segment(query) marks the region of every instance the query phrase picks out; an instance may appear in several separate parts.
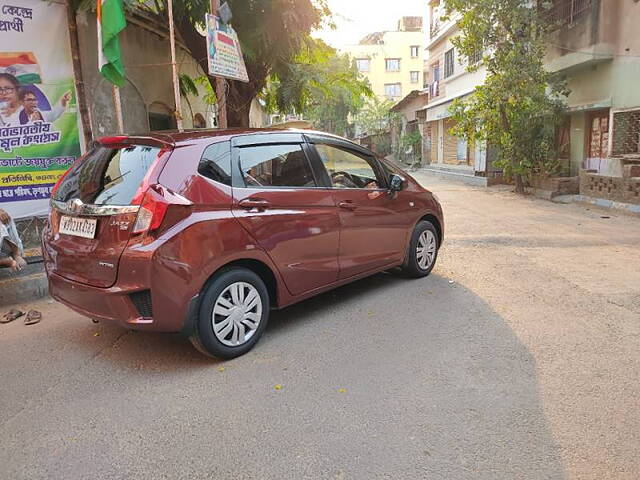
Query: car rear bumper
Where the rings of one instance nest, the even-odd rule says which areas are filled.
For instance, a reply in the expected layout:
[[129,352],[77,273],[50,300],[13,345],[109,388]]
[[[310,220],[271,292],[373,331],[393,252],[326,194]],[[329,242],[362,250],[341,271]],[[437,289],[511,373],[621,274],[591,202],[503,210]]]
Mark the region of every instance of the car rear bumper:
[[67,279],[54,273],[48,273],[50,296],[79,313],[90,318],[114,322],[129,329],[158,331],[163,329],[157,325],[153,318],[142,316],[128,295],[135,291],[124,291],[118,287],[106,288],[93,287]]

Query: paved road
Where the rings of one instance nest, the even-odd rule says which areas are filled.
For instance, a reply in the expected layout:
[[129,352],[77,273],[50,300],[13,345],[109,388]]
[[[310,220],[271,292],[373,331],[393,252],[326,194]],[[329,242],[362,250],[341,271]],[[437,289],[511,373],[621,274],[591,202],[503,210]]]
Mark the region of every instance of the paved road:
[[539,200],[518,198],[502,189],[480,189],[419,175],[441,197],[447,218],[447,240],[434,274],[425,280],[405,280],[385,273],[337,290],[275,314],[264,338],[252,353],[224,364],[202,357],[178,337],[128,332],[106,324],[95,325],[57,304],[38,302],[46,317],[40,325],[27,327],[17,323],[0,326],[0,479],[197,479],[640,479],[640,220],[574,205],[557,205]]

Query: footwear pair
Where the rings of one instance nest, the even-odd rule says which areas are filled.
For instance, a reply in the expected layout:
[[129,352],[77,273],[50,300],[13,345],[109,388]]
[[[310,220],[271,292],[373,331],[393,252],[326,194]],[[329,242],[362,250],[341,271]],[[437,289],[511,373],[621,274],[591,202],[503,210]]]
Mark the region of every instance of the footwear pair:
[[[12,309],[4,315],[0,321],[1,324],[9,323],[25,315],[25,313],[20,310],[16,309]],[[41,312],[34,310],[29,310],[26,315],[24,322],[25,325],[31,325],[36,324],[40,322],[42,318]]]

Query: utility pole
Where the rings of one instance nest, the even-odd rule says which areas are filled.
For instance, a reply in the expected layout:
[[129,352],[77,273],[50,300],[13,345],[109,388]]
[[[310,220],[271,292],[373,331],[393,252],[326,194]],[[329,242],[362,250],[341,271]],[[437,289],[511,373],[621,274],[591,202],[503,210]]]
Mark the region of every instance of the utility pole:
[[[215,77],[215,90],[217,99],[218,115],[218,128],[227,128],[227,110],[225,84],[225,80],[221,77]],[[220,0],[211,0],[211,13],[217,16],[220,5]]]
[[84,148],[89,150],[93,137],[91,124],[87,104],[83,79],[83,75],[81,66],[80,53],[76,15],[70,0],[67,0],[66,5],[67,17],[69,29],[70,49],[71,50],[76,93],[76,102],[77,104],[84,137]]
[[176,108],[175,116],[178,130],[183,132],[183,126],[180,91],[178,73],[176,61],[175,42],[174,22],[173,13],[173,0],[168,0],[169,29],[170,37],[171,60],[172,64],[172,75],[174,91],[175,108]]
[[112,84],[112,97],[115,109],[117,128],[120,135],[124,134],[124,126],[121,101],[120,90],[118,86]]

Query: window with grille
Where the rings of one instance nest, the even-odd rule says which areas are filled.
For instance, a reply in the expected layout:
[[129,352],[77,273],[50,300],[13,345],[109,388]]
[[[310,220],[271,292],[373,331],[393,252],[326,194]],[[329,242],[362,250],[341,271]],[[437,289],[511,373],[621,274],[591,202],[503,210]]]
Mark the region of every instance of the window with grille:
[[386,59],[385,60],[385,67],[386,71],[400,71],[400,59],[398,58],[388,58]]
[[359,72],[369,72],[370,70],[370,59],[366,58],[368,59],[356,59],[356,65]]
[[411,71],[410,74],[410,79],[411,83],[418,83],[419,81],[419,71]]
[[391,84],[385,84],[385,96],[390,99],[396,99],[401,97],[401,84],[399,83],[395,83]]
[[455,61],[454,50],[453,48],[445,52],[444,78],[445,77],[446,78],[454,74],[454,63]]
[[620,155],[640,153],[640,109],[634,111],[620,112],[614,113],[613,124],[613,140],[612,151],[613,155]]
[[482,60],[483,55],[483,51],[479,49],[480,50],[476,50],[473,54],[468,57],[468,63],[470,66],[474,65],[478,63]]

